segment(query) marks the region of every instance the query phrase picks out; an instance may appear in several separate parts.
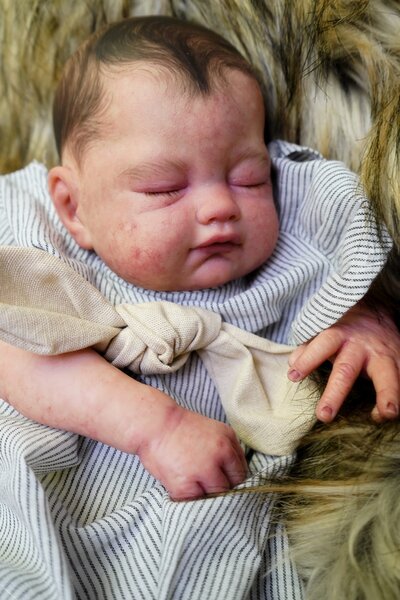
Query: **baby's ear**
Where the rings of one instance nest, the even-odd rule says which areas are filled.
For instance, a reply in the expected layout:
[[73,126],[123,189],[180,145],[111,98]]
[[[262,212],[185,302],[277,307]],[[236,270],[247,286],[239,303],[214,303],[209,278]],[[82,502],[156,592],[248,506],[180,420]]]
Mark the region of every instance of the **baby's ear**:
[[90,233],[78,214],[80,214],[79,208],[80,196],[79,187],[75,173],[70,167],[62,166],[56,166],[49,171],[48,180],[50,194],[56,210],[61,220],[66,228],[80,247],[90,250],[93,249]]

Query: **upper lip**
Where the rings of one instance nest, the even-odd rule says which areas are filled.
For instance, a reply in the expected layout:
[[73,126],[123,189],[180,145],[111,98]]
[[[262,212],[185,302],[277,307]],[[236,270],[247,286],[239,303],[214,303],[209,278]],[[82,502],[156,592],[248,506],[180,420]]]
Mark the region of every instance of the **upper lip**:
[[212,237],[195,247],[203,248],[217,244],[222,244],[229,243],[235,245],[240,245],[240,237],[236,234],[220,234]]

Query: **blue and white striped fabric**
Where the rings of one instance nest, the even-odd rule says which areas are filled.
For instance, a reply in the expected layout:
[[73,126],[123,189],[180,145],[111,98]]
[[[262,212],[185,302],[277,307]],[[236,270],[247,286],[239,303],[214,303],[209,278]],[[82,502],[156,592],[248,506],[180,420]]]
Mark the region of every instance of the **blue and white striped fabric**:
[[[162,485],[146,472],[135,455],[126,454],[98,442],[36,424],[0,400],[0,599],[42,600],[93,599],[195,600],[199,599],[302,600],[302,585],[289,557],[285,528],[272,520],[273,495],[246,493],[182,503],[171,502]],[[325,160],[310,150],[306,159],[296,163],[296,154],[305,150],[281,141],[269,145],[276,178],[281,231],[276,250],[266,265],[249,276],[216,289],[191,292],[153,292],[133,287],[111,272],[94,253],[80,249],[68,235],[54,212],[47,192],[46,169],[38,163],[0,179],[0,243],[39,248],[61,258],[91,282],[114,304],[165,300],[207,308],[221,314],[225,321],[279,342],[299,344],[330,325],[363,296],[382,267],[390,245],[388,240],[379,241],[366,199],[362,195],[356,178],[341,163]],[[179,372],[165,376],[148,376],[143,381],[168,393],[181,405],[213,418],[226,420],[214,386],[197,355],[193,355]],[[294,458],[269,456],[249,451],[250,484],[285,473]]]

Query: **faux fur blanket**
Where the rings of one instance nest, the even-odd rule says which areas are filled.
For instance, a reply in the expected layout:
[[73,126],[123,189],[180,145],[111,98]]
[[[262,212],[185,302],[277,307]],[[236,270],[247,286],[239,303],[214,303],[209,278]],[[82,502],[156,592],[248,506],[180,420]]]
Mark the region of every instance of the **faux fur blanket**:
[[[267,138],[279,137],[316,148],[328,158],[338,158],[360,174],[366,191],[381,221],[385,222],[398,247],[400,240],[400,6],[399,0],[310,0],[269,2],[265,0],[88,0],[72,3],[62,0],[27,2],[0,0],[0,35],[1,55],[0,84],[0,172],[7,172],[19,168],[35,158],[50,166],[57,161],[51,130],[51,107],[54,87],[64,62],[81,41],[103,24],[133,14],[172,14],[202,23],[222,33],[254,64],[261,77],[267,110]],[[305,438],[292,482],[285,490],[292,493],[282,507],[282,517],[287,520],[294,555],[307,582],[307,599],[394,600],[400,596],[400,508],[398,497],[400,478],[399,423],[377,426],[369,422],[366,411],[360,408],[374,401],[371,392],[363,390],[354,400],[351,416],[329,427],[321,427]],[[383,274],[383,285],[399,298],[398,263],[392,261],[392,267]]]

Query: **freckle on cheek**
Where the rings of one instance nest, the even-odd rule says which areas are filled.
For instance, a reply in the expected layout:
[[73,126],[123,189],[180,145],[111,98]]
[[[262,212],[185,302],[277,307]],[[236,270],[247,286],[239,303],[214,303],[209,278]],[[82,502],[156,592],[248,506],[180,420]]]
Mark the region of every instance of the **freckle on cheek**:
[[146,252],[142,252],[142,260],[144,263],[145,268],[147,268],[149,272],[158,273],[162,273],[165,269],[165,255],[158,250],[147,250]]
[[133,253],[132,252],[134,261],[135,260],[139,260],[141,259],[142,253],[141,249],[137,247],[138,248],[134,248]]
[[165,257],[163,253],[158,250],[142,249],[144,248],[136,247],[132,249],[131,256],[132,260],[136,262],[140,262],[145,269],[152,270],[160,271],[163,266],[165,261]]

